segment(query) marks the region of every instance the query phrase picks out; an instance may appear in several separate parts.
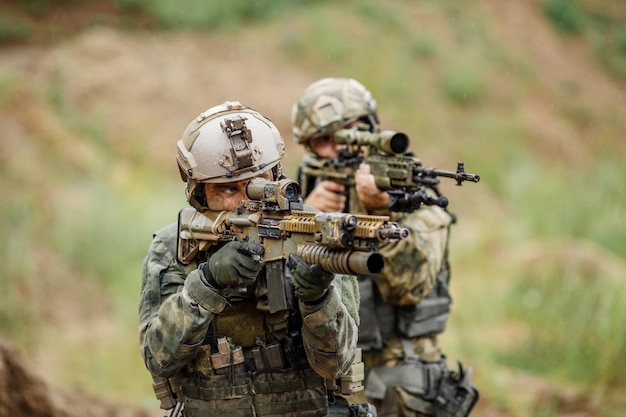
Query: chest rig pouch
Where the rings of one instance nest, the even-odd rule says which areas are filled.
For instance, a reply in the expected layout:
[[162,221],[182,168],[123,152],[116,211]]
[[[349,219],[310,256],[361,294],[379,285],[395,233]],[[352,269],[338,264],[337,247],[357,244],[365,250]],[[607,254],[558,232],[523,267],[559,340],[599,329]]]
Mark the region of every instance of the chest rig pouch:
[[[265,343],[259,339],[255,347],[243,347],[233,344],[229,338],[218,338],[218,352],[209,345],[202,346],[198,351],[195,362],[188,365],[187,369],[181,372],[180,379],[185,400],[185,412],[187,417],[203,417],[208,414],[241,417],[250,417],[262,415],[270,415],[278,417],[321,417],[327,414],[327,397],[325,381],[309,367],[297,332],[293,332],[282,340]],[[245,320],[244,315],[239,318]]]
[[397,308],[398,319],[397,322],[397,336],[404,337],[410,338],[442,333],[445,329],[450,312],[450,306],[452,302],[448,287],[450,272],[447,266],[438,273],[435,281],[434,286],[429,295],[416,304],[409,306],[401,306]]
[[360,319],[359,336],[359,346],[365,351],[382,349],[384,340],[391,338],[412,338],[441,333],[444,331],[450,311],[451,299],[448,289],[449,269],[445,268],[437,276],[434,288],[428,296],[415,305],[403,306],[393,306],[384,301],[372,277],[368,276],[359,276],[360,305],[359,310]]

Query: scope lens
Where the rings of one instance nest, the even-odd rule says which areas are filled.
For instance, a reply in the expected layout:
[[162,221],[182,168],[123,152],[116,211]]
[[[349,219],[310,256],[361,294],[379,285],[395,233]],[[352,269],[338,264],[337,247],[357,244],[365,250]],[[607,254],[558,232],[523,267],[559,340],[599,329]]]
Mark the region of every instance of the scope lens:
[[392,151],[396,154],[402,154],[406,152],[408,148],[409,142],[408,136],[403,133],[395,133],[390,140],[389,145]]
[[284,197],[291,201],[296,200],[299,198],[300,194],[300,189],[299,185],[295,182],[291,182],[284,187]]

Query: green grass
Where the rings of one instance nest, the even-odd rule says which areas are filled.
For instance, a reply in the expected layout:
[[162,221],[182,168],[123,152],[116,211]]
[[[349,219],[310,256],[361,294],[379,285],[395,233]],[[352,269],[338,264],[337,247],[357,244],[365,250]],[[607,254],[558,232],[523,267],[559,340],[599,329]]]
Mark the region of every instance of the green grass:
[[508,279],[513,281],[505,302],[508,307],[505,317],[525,322],[533,330],[529,339],[519,346],[500,355],[506,363],[535,372],[556,376],[565,381],[572,381],[598,389],[626,384],[622,370],[626,368],[626,336],[623,331],[623,324],[626,319],[626,286],[623,280],[626,252],[626,227],[622,221],[623,211],[618,201],[626,201],[626,194],[622,181],[626,172],[617,155],[605,155],[593,169],[585,168],[540,167],[533,163],[516,166],[507,190],[512,219],[517,219],[510,231],[510,239],[531,244],[532,262],[520,265]]
[[[514,276],[510,291],[504,299],[507,306],[506,317],[521,319],[533,330],[523,342],[499,355],[503,363],[540,374],[550,375],[563,383],[584,386],[599,394],[611,387],[622,386],[626,383],[623,371],[626,367],[626,340],[623,330],[623,324],[626,319],[626,287],[623,282],[622,272],[611,267],[615,262],[612,255],[569,238],[556,243],[538,243],[535,247],[531,247],[529,256],[534,262],[518,270]],[[596,255],[591,258],[590,251]]]
[[509,175],[510,179],[506,186],[507,199],[510,203],[513,217],[518,220],[516,226],[522,237],[570,236],[597,242],[620,257],[626,257],[626,225],[621,221],[623,214],[619,201],[626,201],[626,191],[623,186],[622,178],[626,175],[626,170],[620,163],[620,158],[614,155],[606,155],[593,168],[573,167],[564,167],[545,168],[531,162],[526,162],[521,166],[515,166]]
[[575,0],[545,0],[543,3],[543,11],[550,21],[559,29],[567,33],[577,34],[584,31],[586,20],[584,12],[581,8],[579,2]]

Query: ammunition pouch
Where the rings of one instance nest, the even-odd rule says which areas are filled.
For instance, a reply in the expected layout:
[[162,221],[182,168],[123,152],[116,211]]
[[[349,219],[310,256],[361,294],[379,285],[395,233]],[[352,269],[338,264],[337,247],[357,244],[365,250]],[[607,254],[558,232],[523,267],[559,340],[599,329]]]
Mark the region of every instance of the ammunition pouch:
[[361,391],[364,389],[363,383],[365,376],[365,366],[362,360],[362,349],[357,347],[353,361],[348,371],[338,379],[334,380],[327,380],[327,386],[330,391],[344,395],[351,395]]
[[174,408],[177,402],[182,400],[182,395],[180,381],[178,378],[170,378],[170,379],[159,377],[152,375],[153,382],[152,385],[156,397],[160,402],[160,408],[166,410]]
[[263,372],[254,374],[246,372],[224,375],[215,374],[209,377],[189,375],[183,376],[181,380],[185,397],[185,412],[187,417],[202,417],[207,415],[208,409],[213,413],[236,417],[250,417],[258,415],[264,415],[316,417],[323,416],[327,413],[327,397],[324,379],[318,375],[311,369],[304,369],[298,370],[288,369],[267,373]]
[[248,417],[262,415],[317,417],[324,416],[327,411],[327,388],[324,379],[309,367],[298,333],[293,331],[282,343],[275,342],[267,343],[257,342],[257,346],[243,348],[232,344],[228,338],[217,338],[217,352],[213,353],[210,345],[204,345],[199,348],[195,358],[181,374],[181,384],[185,399],[185,416],[190,417],[201,417],[206,415],[209,409],[212,413],[238,417]]
[[401,306],[392,306],[384,300],[371,276],[358,276],[360,299],[359,315],[361,323],[359,329],[359,346],[365,351],[383,349],[383,341],[392,338],[413,338],[442,333],[445,329],[450,312],[451,298],[448,291],[449,270],[445,268],[439,274],[435,282],[435,286],[428,296],[415,305]]
[[438,297],[427,297],[415,305],[399,307],[397,312],[398,316],[398,335],[402,337],[408,337],[410,338],[442,333],[444,331],[450,311],[450,299]]
[[390,368],[382,367],[377,367],[370,370],[367,378],[365,395],[374,399],[383,400],[386,396],[388,389],[400,388],[411,395],[404,397],[405,406],[411,410],[436,417],[467,417],[479,398],[478,390],[470,383],[471,369],[463,369],[460,363],[458,371],[452,371],[448,369],[444,357],[440,362],[427,362],[417,359],[407,359],[402,363]]
[[400,337],[410,338],[442,333],[445,329],[450,311],[450,306],[452,302],[448,287],[450,272],[449,268],[445,267],[437,275],[434,286],[429,295],[418,303],[414,305],[398,307],[398,333]]

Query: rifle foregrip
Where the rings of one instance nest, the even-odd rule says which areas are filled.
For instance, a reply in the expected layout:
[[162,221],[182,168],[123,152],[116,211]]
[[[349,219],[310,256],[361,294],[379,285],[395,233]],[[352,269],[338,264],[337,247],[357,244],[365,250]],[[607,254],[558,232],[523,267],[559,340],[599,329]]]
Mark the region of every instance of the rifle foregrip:
[[332,273],[353,275],[372,274],[376,274],[380,272],[384,265],[384,259],[380,253],[350,250],[339,250],[323,246],[313,245],[303,245],[298,247],[296,253],[306,262],[311,265],[318,264],[325,270]]

